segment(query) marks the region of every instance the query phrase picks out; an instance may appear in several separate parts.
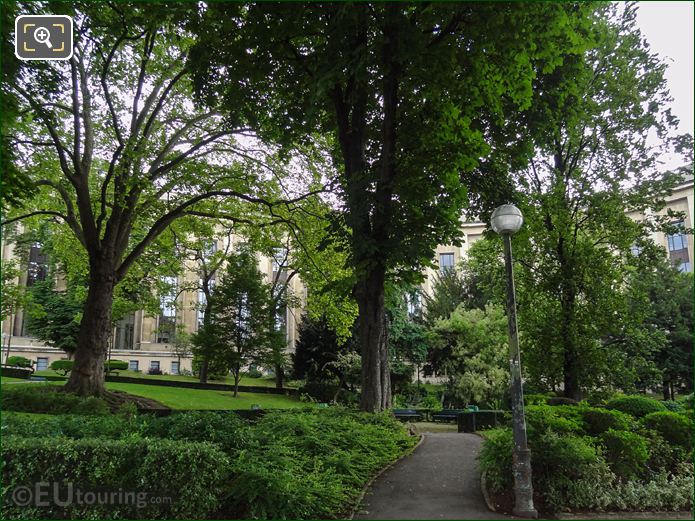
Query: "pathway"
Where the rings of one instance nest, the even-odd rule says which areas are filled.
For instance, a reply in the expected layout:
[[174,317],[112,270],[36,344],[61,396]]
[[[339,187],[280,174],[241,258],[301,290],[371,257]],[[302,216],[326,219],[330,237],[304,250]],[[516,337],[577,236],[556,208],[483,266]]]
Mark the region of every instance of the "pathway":
[[413,454],[403,459],[386,471],[375,481],[367,492],[355,519],[418,519],[423,520],[446,519],[515,519],[492,512],[486,506],[480,488],[480,477],[476,459],[483,441],[478,435],[459,433],[427,433],[423,441]]

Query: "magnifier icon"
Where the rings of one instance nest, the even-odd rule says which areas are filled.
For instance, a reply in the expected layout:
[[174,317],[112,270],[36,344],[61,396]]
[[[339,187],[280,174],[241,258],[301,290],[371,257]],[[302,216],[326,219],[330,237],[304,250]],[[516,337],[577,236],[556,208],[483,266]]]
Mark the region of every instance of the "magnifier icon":
[[38,27],[34,32],[34,37],[37,42],[44,44],[50,49],[52,45],[50,41],[50,32],[47,28],[43,27]]

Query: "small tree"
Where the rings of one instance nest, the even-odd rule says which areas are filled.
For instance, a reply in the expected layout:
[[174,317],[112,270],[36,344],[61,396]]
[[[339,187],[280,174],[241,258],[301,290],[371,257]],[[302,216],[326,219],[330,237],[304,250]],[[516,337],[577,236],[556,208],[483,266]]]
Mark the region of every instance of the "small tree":
[[192,337],[193,335],[187,332],[184,324],[177,324],[175,337],[171,346],[171,350],[177,358],[178,363],[180,368],[181,358],[185,358],[191,355],[193,346]]
[[450,374],[449,390],[455,398],[464,403],[476,402],[485,403],[498,408],[509,387],[508,351],[507,342],[507,321],[501,308],[489,305],[483,310],[476,309],[468,310],[461,306],[452,313],[448,319],[440,320],[434,325],[435,347],[444,348],[450,353],[450,357],[446,362]]
[[256,257],[249,247],[245,246],[228,257],[226,269],[211,298],[212,304],[210,322],[201,328],[200,338],[207,341],[209,350],[214,352],[216,357],[226,360],[234,377],[234,396],[237,396],[241,370],[243,366],[263,360],[267,355],[269,348],[270,336],[268,316],[273,310],[272,296],[268,286],[263,279],[263,274],[258,270]]

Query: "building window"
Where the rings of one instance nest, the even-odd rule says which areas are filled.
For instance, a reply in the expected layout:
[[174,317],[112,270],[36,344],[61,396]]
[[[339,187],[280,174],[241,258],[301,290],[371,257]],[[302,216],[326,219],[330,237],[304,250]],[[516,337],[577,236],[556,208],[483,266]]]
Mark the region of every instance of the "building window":
[[163,277],[162,282],[168,287],[160,297],[160,313],[157,330],[157,343],[168,343],[173,342],[175,336],[176,316],[176,302],[177,280],[175,277]]
[[45,280],[47,276],[47,256],[42,251],[40,243],[35,243],[30,246],[29,254],[26,286],[28,287],[32,286],[36,282]]
[[125,349],[129,350],[133,349],[134,343],[134,336],[135,314],[131,313],[122,319],[116,322],[115,326],[114,349]]
[[439,257],[439,267],[441,274],[448,270],[454,269],[454,253],[442,253]]
[[672,265],[676,267],[682,272],[690,272],[692,269],[688,251],[688,247],[687,236],[684,232],[684,224],[682,220],[671,224],[677,229],[674,233],[667,235],[667,240],[670,260]]
[[179,373],[179,367],[180,365],[178,361],[172,361],[171,364],[171,369],[170,374],[174,375],[178,375]]
[[149,369],[152,371],[153,370],[158,371],[160,368],[160,361],[156,360],[151,360],[150,363]]
[[36,370],[39,371],[48,369],[48,358],[46,357],[38,357],[36,363]]
[[129,370],[132,371],[136,372],[139,371],[139,361],[137,360],[130,360],[129,363]]

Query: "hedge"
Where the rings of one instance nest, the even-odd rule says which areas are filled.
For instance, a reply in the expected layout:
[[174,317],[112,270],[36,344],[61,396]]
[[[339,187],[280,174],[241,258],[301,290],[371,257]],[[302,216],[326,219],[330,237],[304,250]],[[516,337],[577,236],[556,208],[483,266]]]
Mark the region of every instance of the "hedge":
[[[78,518],[107,519],[202,518],[214,514],[219,508],[223,486],[229,480],[225,471],[229,463],[227,456],[212,444],[140,439],[116,440],[51,438],[53,439],[9,437],[4,438],[2,445],[4,496],[0,513],[3,519],[74,519]],[[16,504],[12,493],[24,486],[35,492],[36,483],[48,483],[47,506],[39,506],[33,501],[28,505]],[[89,499],[87,493],[99,493],[109,504],[105,504]],[[61,503],[53,500],[53,483],[59,487]],[[69,486],[73,491],[72,500],[61,506],[62,501],[69,498]],[[101,495],[116,492],[115,501]],[[78,490],[86,500],[78,503]],[[27,497],[17,495],[18,500]]]
[[637,396],[622,396],[609,401],[606,408],[620,411],[631,415],[636,418],[641,418],[652,412],[658,412],[667,410],[665,405],[661,402],[657,400],[643,396],[635,395]]
[[642,421],[647,428],[656,431],[667,441],[672,444],[680,446],[689,451],[693,449],[692,421],[684,415],[667,411],[651,413],[645,416]]
[[109,408],[106,402],[102,399],[94,397],[82,397],[64,392],[59,387],[47,384],[33,384],[31,385],[23,385],[5,386],[0,397],[1,410],[6,411],[13,411],[58,414],[64,413],[87,414],[109,414]]

